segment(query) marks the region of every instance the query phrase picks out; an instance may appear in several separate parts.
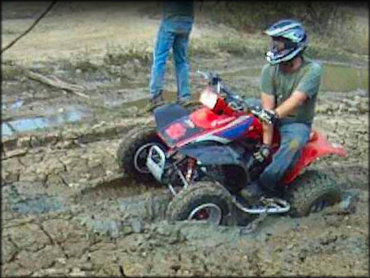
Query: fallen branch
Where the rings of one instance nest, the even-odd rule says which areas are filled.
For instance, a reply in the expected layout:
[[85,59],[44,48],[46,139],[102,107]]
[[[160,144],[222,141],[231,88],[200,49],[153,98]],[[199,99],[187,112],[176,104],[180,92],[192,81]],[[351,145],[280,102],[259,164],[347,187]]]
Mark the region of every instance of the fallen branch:
[[88,98],[90,97],[82,92],[86,89],[84,87],[77,85],[68,83],[59,79],[55,76],[47,77],[42,75],[38,73],[33,72],[29,70],[25,70],[24,73],[28,78],[35,80],[47,85],[60,89],[73,93],[81,97]]

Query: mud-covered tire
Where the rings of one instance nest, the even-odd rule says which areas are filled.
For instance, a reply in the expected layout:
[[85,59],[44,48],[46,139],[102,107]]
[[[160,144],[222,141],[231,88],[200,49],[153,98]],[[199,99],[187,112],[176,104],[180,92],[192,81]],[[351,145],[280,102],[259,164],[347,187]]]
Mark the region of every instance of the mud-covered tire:
[[292,189],[289,193],[290,205],[291,203],[290,215],[294,217],[301,217],[306,216],[312,212],[317,212],[328,206],[335,204],[341,200],[341,191],[336,182],[325,173],[315,170],[307,170],[290,185]]
[[210,223],[218,225],[219,224],[226,224],[226,217],[232,213],[232,204],[228,193],[225,188],[212,182],[206,181],[202,181],[196,183],[177,194],[170,203],[167,209],[167,218],[173,221],[196,220],[196,215],[192,218],[188,219],[192,212],[194,212],[203,205],[211,204],[211,209],[218,207],[221,215],[219,221],[210,221]]
[[[151,126],[146,126],[142,127],[138,127],[133,129],[129,132],[124,137],[119,144],[116,155],[116,158],[120,169],[124,171],[124,174],[138,182],[156,182],[153,176],[145,166],[145,161],[144,157],[146,152],[147,153],[150,147],[149,146],[154,144],[160,146],[164,150],[166,150],[166,146],[158,136],[155,127]],[[141,157],[138,156],[138,151],[143,152]],[[147,147],[140,151],[140,147],[141,148],[147,145]]]

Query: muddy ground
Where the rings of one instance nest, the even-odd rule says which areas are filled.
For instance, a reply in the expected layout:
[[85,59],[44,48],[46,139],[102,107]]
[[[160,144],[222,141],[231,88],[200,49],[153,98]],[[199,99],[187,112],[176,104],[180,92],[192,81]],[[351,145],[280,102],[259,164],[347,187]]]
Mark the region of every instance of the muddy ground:
[[[319,96],[314,127],[327,135],[331,141],[343,144],[349,154],[346,158],[328,157],[320,160],[311,166],[331,174],[346,194],[353,197],[350,209],[344,202],[304,218],[292,218],[288,216],[269,216],[249,234],[240,226],[214,227],[192,222],[170,223],[163,216],[171,197],[166,188],[134,183],[119,170],[115,157],[117,146],[127,132],[135,126],[147,124],[154,119],[140,112],[146,103],[149,66],[139,59],[116,65],[103,63],[97,68],[91,61],[104,55],[107,39],[123,46],[135,40],[153,40],[158,22],[157,13],[144,17],[140,7],[127,9],[117,4],[105,5],[94,9],[78,2],[68,2],[56,8],[26,37],[3,55],[2,110],[2,128],[2,276],[20,275],[33,276],[185,276],[193,275],[208,276],[275,276],[296,275],[365,276],[369,274],[368,255],[368,143],[369,129],[368,88],[360,88],[349,91],[327,91]],[[233,88],[242,91],[244,95],[255,95],[258,78],[235,73],[242,67],[259,65],[259,60],[245,60],[223,53],[215,57],[199,57],[191,60],[193,89],[196,93],[203,83],[193,74],[196,68],[211,69],[226,75]],[[3,46],[28,26],[48,3],[35,3],[27,8],[19,4],[3,3],[8,12],[3,14]],[[52,80],[53,76],[68,83],[69,87],[49,86],[27,74],[28,69]],[[169,100],[173,98],[175,81],[171,62],[166,81]],[[207,25],[198,24],[192,37],[200,36],[211,28]],[[80,52],[87,46],[91,50],[88,54],[91,59],[88,64]],[[71,89],[71,84],[80,86],[78,90]],[[137,25],[143,30],[137,37]]]

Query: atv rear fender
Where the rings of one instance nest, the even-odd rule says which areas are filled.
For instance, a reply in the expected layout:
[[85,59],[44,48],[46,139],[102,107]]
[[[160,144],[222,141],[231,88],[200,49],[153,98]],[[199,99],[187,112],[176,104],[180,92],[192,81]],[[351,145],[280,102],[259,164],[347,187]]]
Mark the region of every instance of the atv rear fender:
[[347,154],[346,150],[339,144],[335,143],[331,143],[327,140],[326,136],[318,132],[319,131],[312,130],[309,141],[306,145],[302,150],[301,156],[291,169],[284,177],[282,183],[287,184],[291,183],[300,173],[304,169],[318,158],[324,156],[324,155],[335,154],[340,156],[345,157]]

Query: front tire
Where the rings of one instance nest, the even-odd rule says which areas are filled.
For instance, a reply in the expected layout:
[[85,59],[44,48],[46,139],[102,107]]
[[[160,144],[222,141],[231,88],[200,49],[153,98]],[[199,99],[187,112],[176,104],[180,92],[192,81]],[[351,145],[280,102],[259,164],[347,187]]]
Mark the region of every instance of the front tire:
[[291,209],[290,214],[294,217],[299,217],[306,216],[311,213],[320,211],[325,207],[333,205],[341,200],[341,191],[337,184],[334,180],[324,173],[316,170],[307,170],[293,182],[290,194]]
[[138,182],[154,182],[155,180],[152,174],[151,174],[146,166],[146,160],[149,150],[151,146],[156,145],[165,150],[167,149],[165,145],[159,137],[157,133],[155,128],[150,126],[141,127],[135,128],[128,133],[123,139],[120,143],[118,148],[116,157],[120,168],[122,169],[127,176],[133,179]]
[[203,182],[205,181],[195,183],[189,187],[184,189],[173,198],[168,207],[167,212],[167,216],[169,220],[179,221],[188,220],[202,220],[214,225],[225,224],[227,221],[227,216],[232,212],[232,204],[228,192],[223,187],[212,182]]

